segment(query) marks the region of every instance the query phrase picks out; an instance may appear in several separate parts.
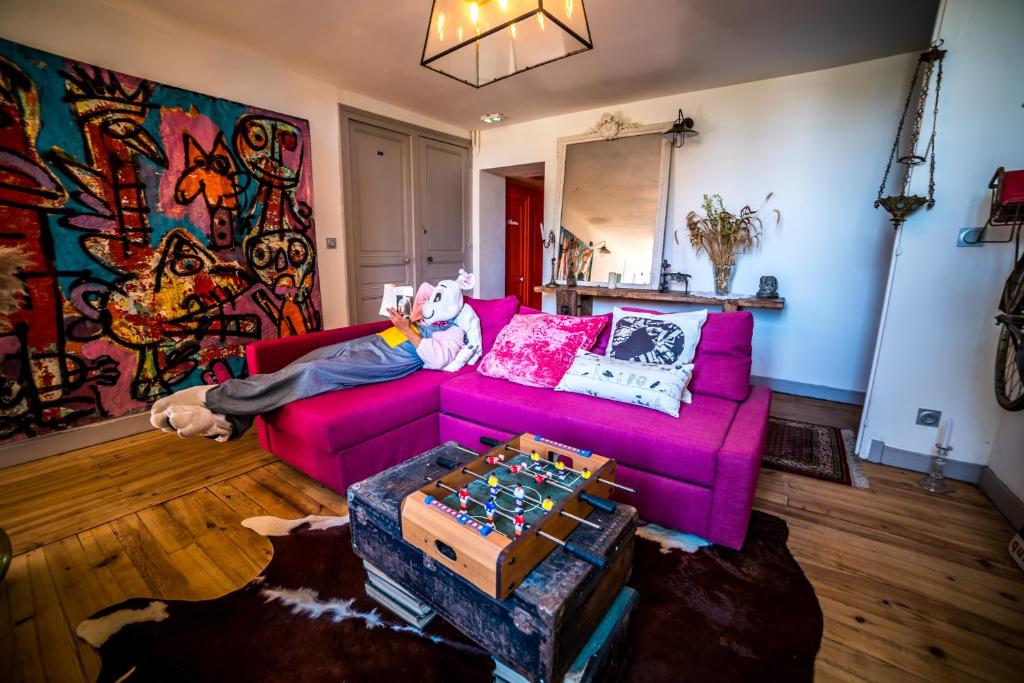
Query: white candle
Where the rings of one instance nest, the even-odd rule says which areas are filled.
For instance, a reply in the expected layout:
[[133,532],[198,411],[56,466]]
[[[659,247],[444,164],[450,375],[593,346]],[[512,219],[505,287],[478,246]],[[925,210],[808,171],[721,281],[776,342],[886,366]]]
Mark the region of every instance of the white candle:
[[942,446],[945,448],[949,448],[954,426],[954,422],[951,417],[946,423],[943,437],[942,442]]

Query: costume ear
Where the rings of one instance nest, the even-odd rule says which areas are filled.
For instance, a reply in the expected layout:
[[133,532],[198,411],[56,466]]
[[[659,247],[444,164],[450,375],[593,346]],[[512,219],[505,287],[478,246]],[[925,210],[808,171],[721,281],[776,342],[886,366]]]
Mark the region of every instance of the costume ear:
[[434,291],[434,286],[428,283],[424,282],[419,287],[414,298],[414,308],[422,306],[431,296]]
[[474,275],[462,269],[459,270],[459,275],[456,280],[461,289],[465,290],[469,290],[474,287],[475,279]]

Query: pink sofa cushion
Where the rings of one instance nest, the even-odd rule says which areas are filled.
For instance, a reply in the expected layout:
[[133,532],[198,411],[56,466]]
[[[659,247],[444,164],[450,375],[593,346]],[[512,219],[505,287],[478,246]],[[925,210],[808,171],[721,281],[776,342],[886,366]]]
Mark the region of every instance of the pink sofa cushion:
[[291,403],[264,417],[268,425],[304,439],[320,450],[334,452],[361,443],[392,429],[437,412],[439,408],[439,386],[459,374],[475,374],[473,367],[467,367],[456,373],[422,369],[404,378],[329,392]]
[[[605,355],[609,343],[611,338],[613,313],[609,312],[595,317],[605,318],[605,325],[602,329],[590,351],[598,355]],[[543,311],[526,306],[520,306],[518,313],[524,315],[542,314]]]
[[[752,359],[753,316],[750,311],[709,312],[700,337],[693,363],[695,369],[688,389],[694,394],[702,394],[737,401],[744,401],[749,394]],[[623,307],[623,310],[658,314],[663,312],[643,308]]]
[[554,387],[572,364],[577,349],[591,349],[605,321],[602,317],[579,317],[548,314],[522,315],[517,314],[501,332],[493,347],[480,362],[479,372],[484,375],[530,386]]
[[738,406],[736,402],[710,396],[694,396],[693,403],[682,405],[679,419],[640,407],[542,388],[523,386],[474,374],[468,374],[453,379],[441,386],[441,411],[509,433],[528,431],[593,450],[633,468],[685,481],[710,486],[714,480],[716,455],[730,428]]
[[519,308],[519,300],[514,294],[500,299],[476,299],[469,297],[464,297],[464,301],[471,306],[480,318],[482,339],[482,352],[485,354],[490,351],[501,330],[508,324]]

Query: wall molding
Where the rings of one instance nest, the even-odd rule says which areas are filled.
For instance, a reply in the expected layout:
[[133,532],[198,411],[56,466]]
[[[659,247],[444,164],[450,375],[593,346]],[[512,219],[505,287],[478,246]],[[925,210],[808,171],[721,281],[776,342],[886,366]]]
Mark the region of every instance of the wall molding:
[[857,405],[864,405],[866,397],[866,392],[812,384],[788,380],[751,375],[750,384],[768,386],[775,392],[820,399],[835,402]]
[[1015,530],[1024,527],[1024,504],[1010,488],[998,478],[996,474],[987,465],[982,468],[978,484],[980,490],[1007,519]]
[[[903,469],[924,473],[929,471],[932,456],[888,446],[883,442],[878,440],[872,440],[869,445],[867,456],[869,461]],[[972,484],[978,484],[984,466],[974,463],[970,463],[951,459],[946,461],[943,474],[948,478]]]
[[43,458],[141,433],[152,429],[149,419],[149,411],[120,417],[99,423],[91,424],[47,434],[8,444],[0,447],[0,469]]

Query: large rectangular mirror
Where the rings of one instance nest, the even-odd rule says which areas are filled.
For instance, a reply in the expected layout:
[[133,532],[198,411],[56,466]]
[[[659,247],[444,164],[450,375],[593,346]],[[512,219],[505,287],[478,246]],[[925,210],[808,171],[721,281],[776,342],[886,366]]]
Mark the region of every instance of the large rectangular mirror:
[[657,289],[664,239],[672,143],[661,136],[671,123],[637,125],[606,115],[596,127],[584,135],[562,138],[558,140],[559,183],[555,213],[560,227],[556,244],[556,280],[563,284],[571,270],[580,284],[607,284],[610,273],[619,273],[622,286]]

